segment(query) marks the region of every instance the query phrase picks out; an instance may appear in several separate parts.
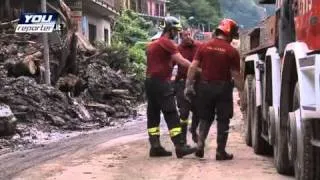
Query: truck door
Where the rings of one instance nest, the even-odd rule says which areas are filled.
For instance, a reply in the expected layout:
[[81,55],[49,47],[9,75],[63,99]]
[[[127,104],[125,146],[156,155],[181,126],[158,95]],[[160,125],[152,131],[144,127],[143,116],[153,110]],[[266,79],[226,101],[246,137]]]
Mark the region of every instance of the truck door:
[[315,50],[319,50],[320,48],[320,0],[295,0],[294,6],[295,22],[295,27],[296,31],[297,39],[298,40],[307,44],[310,49]]

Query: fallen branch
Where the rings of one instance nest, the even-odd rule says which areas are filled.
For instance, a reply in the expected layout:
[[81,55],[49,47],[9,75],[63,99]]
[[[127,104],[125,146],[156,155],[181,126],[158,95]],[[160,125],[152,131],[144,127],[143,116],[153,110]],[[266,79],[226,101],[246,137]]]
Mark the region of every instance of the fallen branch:
[[113,95],[128,95],[129,93],[129,91],[125,89],[115,89],[111,91]]
[[75,34],[78,38],[78,47],[83,51],[95,52],[96,50],[96,48],[92,46],[92,45],[81,33],[77,32]]
[[135,97],[123,95],[120,96],[120,97],[127,100],[136,100],[138,98]]
[[15,20],[8,22],[0,23],[0,29],[5,28],[7,28],[20,21],[18,20],[20,19],[15,19]]
[[34,44],[37,44],[37,42],[33,41],[10,41],[13,43],[20,45]]
[[85,59],[85,61],[88,61],[96,58],[105,53],[107,52],[104,50],[99,52],[98,52],[91,56]]
[[63,0],[59,0],[59,6],[62,11],[63,14],[65,18],[65,23],[66,21],[67,27],[68,27],[72,29],[73,29],[72,26],[73,26],[71,12],[70,8],[65,4]]
[[47,6],[58,13],[65,23],[67,20],[63,13],[58,9],[51,4],[52,3],[47,2]]

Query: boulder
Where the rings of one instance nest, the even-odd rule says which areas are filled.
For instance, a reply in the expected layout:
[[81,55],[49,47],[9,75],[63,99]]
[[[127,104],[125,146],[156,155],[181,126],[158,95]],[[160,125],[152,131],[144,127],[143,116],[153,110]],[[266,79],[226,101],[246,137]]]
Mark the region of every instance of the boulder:
[[0,104],[0,136],[4,136],[13,135],[15,133],[16,125],[17,121],[9,106],[5,104]]

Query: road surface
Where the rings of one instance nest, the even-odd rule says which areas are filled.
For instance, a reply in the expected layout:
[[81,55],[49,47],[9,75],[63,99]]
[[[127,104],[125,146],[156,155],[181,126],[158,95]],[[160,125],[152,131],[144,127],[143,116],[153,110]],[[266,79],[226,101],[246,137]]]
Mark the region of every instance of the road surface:
[[[291,180],[294,178],[279,175],[273,166],[272,157],[258,156],[253,153],[253,150],[245,145],[242,135],[242,124],[241,115],[238,107],[236,106],[235,111],[235,115],[232,121],[230,136],[228,144],[228,151],[232,152],[235,156],[234,160],[226,162],[219,162],[215,161],[216,135],[216,128],[215,123],[211,130],[207,143],[208,145],[205,150],[205,158],[200,160],[193,155],[189,155],[182,159],[178,159],[174,156],[165,158],[148,158],[148,142],[145,130],[147,124],[143,121],[128,124],[123,127],[103,130],[73,138],[60,142],[54,143],[29,151],[13,153],[0,157],[0,179],[29,180],[67,180],[71,179],[84,180],[96,179],[101,180],[138,180],[142,179],[151,180],[192,180],[201,179],[205,180],[209,179],[244,180]],[[168,149],[175,150],[167,134],[167,130],[163,126],[162,144]]]

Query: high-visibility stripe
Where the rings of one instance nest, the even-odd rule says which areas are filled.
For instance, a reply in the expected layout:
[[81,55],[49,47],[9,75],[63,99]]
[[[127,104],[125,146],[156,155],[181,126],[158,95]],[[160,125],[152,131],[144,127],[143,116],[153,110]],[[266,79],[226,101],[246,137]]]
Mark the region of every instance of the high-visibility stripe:
[[180,123],[182,124],[186,124],[190,125],[192,122],[192,120],[188,119],[183,120],[185,119],[180,119]]
[[177,136],[177,135],[181,134],[182,130],[181,127],[177,127],[170,130],[170,136],[173,137]]
[[148,131],[149,135],[153,136],[160,135],[160,128],[159,127],[156,127],[152,128],[148,128]]
[[180,123],[183,124],[188,124],[189,123],[189,119],[180,119]]

